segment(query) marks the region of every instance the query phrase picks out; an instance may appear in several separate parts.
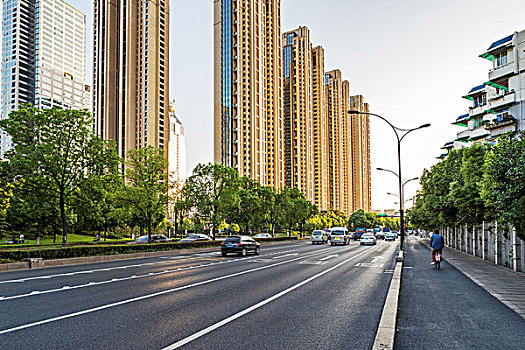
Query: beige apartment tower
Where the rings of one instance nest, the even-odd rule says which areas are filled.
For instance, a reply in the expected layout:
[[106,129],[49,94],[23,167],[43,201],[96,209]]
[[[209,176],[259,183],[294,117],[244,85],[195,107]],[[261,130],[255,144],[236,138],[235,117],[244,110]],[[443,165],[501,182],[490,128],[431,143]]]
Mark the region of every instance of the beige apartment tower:
[[328,178],[329,194],[329,209],[343,211],[343,199],[344,193],[343,170],[343,119],[342,114],[343,110],[341,70],[334,70],[325,73],[325,113],[327,118],[328,152],[328,170],[327,174]]
[[285,166],[285,181],[286,187],[299,189],[305,196],[307,200],[314,201],[313,144],[312,83],[312,46],[310,40],[310,30],[306,27],[299,27],[298,29],[283,33],[283,71],[284,75],[283,86],[284,114]]
[[128,149],[136,149],[149,145],[159,148],[168,148],[169,80],[169,0],[94,0],[94,54],[93,87],[95,122],[95,130],[102,138],[115,140],[118,154],[125,158]]
[[342,109],[341,113],[342,131],[341,142],[342,154],[342,183],[343,187],[342,190],[343,196],[341,206],[342,204],[342,211],[348,215],[354,211],[353,200],[353,178],[352,165],[353,167],[352,158],[353,160],[352,153],[353,150],[352,145],[352,134],[353,132],[351,122],[351,117],[347,112],[350,108],[350,83],[346,80],[342,82]]
[[328,140],[327,121],[325,107],[325,86],[324,82],[325,78],[324,63],[324,50],[320,45],[312,49],[312,119],[313,129],[312,133],[313,149],[313,177],[314,175],[313,185],[314,196],[313,203],[321,210],[327,210],[329,206],[328,165]]
[[262,0],[214,0],[214,88],[214,158],[216,163],[236,168],[241,176],[247,176],[265,185],[281,189],[284,185],[284,143],[282,104],[282,46],[280,26],[280,1]]
[[[368,211],[372,211],[371,190],[371,171],[370,148],[370,123],[368,115],[358,114],[351,115],[352,135],[352,168],[353,190],[353,204],[354,210],[362,209]],[[350,97],[350,110],[354,110],[367,113],[369,112],[369,104],[364,102],[363,96],[359,95]]]

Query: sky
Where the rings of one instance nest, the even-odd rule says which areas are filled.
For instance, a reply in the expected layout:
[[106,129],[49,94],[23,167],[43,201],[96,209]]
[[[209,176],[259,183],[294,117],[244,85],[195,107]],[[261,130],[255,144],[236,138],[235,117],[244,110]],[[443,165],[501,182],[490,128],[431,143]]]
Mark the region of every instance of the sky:
[[[478,57],[494,42],[517,31],[525,30],[525,0],[282,0],[282,31],[288,31],[301,25],[309,27],[313,45],[322,45],[325,50],[325,70],[341,69],[344,79],[349,80],[352,95],[362,94],[370,105],[370,112],[379,114],[400,128],[413,128],[429,122],[432,127],[411,133],[402,143],[402,177],[406,179],[420,176],[423,170],[435,164],[444,144],[454,139],[461,128],[450,124],[459,116],[467,112],[470,102],[461,98],[473,87],[487,81],[491,62]],[[213,0],[171,0],[170,47],[170,97],[175,99],[177,116],[187,128],[187,167],[189,175],[196,164],[213,161]],[[397,170],[397,143],[393,132],[384,121],[371,116],[372,209],[396,208],[397,198],[385,194],[391,192],[397,193],[397,178],[390,173],[374,170],[378,167]],[[92,0],[65,0],[87,15],[87,76],[91,82],[92,46]],[[415,181],[405,186],[405,198],[412,197],[420,185]]]

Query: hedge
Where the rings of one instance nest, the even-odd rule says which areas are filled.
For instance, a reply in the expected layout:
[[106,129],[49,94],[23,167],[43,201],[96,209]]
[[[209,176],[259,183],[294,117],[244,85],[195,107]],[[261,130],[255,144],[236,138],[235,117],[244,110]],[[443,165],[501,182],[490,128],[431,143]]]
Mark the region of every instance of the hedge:
[[[74,258],[79,257],[105,255],[123,254],[127,254],[144,252],[165,251],[197,248],[218,247],[222,241],[200,241],[196,242],[183,242],[163,243],[141,244],[127,244],[76,246],[62,248],[44,247],[40,249],[26,250],[16,250],[0,251],[0,259],[7,259],[17,261],[23,261],[30,258],[41,258],[46,260],[53,259]],[[261,242],[282,241],[294,240],[294,237],[280,237],[278,238],[260,239]]]

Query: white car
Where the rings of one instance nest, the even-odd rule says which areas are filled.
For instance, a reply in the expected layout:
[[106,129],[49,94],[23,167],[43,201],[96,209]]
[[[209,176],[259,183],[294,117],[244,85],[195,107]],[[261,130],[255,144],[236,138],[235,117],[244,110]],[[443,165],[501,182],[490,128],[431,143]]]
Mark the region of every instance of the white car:
[[344,245],[348,245],[350,242],[350,238],[349,233],[346,227],[335,227],[330,229],[330,244],[333,245],[340,244]]
[[212,239],[208,236],[203,234],[190,234],[185,238],[180,240],[180,242],[188,242],[201,241],[210,240]]
[[312,244],[314,244],[318,243],[323,244],[328,243],[328,237],[325,231],[319,230],[315,230],[312,232],[311,239]]
[[370,244],[374,245],[377,244],[377,240],[375,236],[373,234],[369,233],[366,233],[361,236],[360,243],[362,245],[366,244]]
[[271,238],[273,237],[269,234],[267,233],[261,233],[257,234],[253,237],[256,238]]

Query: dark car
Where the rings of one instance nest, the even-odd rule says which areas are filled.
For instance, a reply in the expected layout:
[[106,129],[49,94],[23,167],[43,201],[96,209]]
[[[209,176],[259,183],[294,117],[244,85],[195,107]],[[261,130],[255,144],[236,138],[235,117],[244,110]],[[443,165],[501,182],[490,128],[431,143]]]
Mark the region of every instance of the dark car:
[[364,233],[365,233],[365,230],[363,229],[358,228],[353,235],[353,239],[355,240],[359,240]]
[[241,256],[246,256],[248,252],[252,252],[256,255],[260,255],[260,244],[252,238],[248,236],[230,236],[224,240],[221,244],[221,250],[222,256],[226,256],[229,253],[235,253]]
[[[163,235],[153,234],[155,235],[151,235],[151,243],[158,243],[171,242],[172,240]],[[133,241],[128,243],[129,244],[141,244],[148,243],[148,236],[146,235],[138,238]]]

